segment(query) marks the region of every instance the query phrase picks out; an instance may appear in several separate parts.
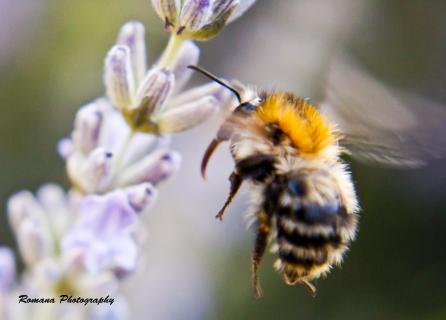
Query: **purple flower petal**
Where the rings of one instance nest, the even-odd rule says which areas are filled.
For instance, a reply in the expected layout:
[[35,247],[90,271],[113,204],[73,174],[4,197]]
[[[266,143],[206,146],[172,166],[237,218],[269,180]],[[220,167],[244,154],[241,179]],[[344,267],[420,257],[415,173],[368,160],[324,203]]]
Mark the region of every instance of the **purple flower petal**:
[[228,23],[230,23],[238,18],[244,14],[256,1],[257,0],[239,0],[240,2],[231,15],[228,20]]
[[142,23],[138,21],[130,21],[125,23],[120,30],[117,41],[117,44],[124,45],[128,47],[130,51],[131,62],[133,68],[133,72],[135,76],[136,84],[140,83],[144,76],[147,70],[146,61],[145,29]]
[[108,97],[110,98],[113,103],[119,110],[123,110],[127,108],[131,105],[135,89],[134,76],[133,74],[129,47],[121,45],[115,45],[109,52],[105,61],[105,65],[104,80]]
[[116,182],[117,186],[125,186],[143,183],[144,182],[148,182],[155,185],[161,181],[166,179],[174,173],[178,169],[181,159],[180,155],[173,151],[166,149],[158,149],[153,152],[131,166],[127,168],[117,177]]
[[132,271],[135,267],[137,255],[137,247],[133,238],[132,229],[136,224],[137,216],[135,211],[129,203],[128,195],[122,189],[102,196],[88,196],[81,202],[78,221],[62,240],[62,252],[67,255],[74,250],[78,257],[77,261],[90,273],[97,273],[105,269],[111,270],[118,275]]
[[181,11],[180,18],[180,22],[181,26],[185,27],[189,31],[195,31],[200,29],[203,25],[207,24],[210,17],[212,13],[210,0],[185,0]]
[[8,248],[4,247],[0,247],[0,293],[5,292],[10,290],[15,279],[16,269],[15,262],[15,258],[12,250]]

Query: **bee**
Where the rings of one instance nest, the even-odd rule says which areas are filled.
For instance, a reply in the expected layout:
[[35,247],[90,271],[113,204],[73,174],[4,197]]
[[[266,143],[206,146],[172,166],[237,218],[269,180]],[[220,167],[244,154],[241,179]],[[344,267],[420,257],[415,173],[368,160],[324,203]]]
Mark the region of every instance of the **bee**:
[[[426,101],[412,97],[404,102],[404,98],[396,96],[345,58],[335,62],[328,73],[325,100],[318,106],[289,92],[269,92],[253,90],[238,85],[242,90],[197,66],[188,66],[205,75],[231,91],[238,100],[238,105],[225,120],[204,154],[201,166],[203,178],[210,157],[221,142],[228,141],[235,167],[229,178],[230,184],[229,196],[216,217],[222,221],[223,215],[244,181],[249,183],[253,201],[252,209],[255,220],[255,242],[251,260],[252,270],[252,281],[255,297],[260,298],[262,294],[258,276],[259,265],[270,241],[272,251],[278,254],[274,265],[288,285],[301,284],[314,296],[317,291],[312,281],[324,276],[335,266],[340,264],[357,232],[359,207],[356,193],[349,168],[341,156],[346,153],[364,160],[400,167],[417,167],[432,159],[445,155],[445,143],[438,133],[446,122],[446,111]],[[418,111],[411,110],[404,105],[415,103]]]

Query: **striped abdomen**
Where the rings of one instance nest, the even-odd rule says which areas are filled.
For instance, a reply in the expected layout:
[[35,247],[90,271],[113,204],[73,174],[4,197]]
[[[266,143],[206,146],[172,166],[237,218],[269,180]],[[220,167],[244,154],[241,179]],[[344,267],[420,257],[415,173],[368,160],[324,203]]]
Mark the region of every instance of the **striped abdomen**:
[[278,252],[278,259],[275,266],[283,273],[285,281],[289,284],[303,283],[319,277],[330,270],[332,265],[340,263],[343,255],[348,248],[348,244],[353,240],[356,229],[357,219],[355,214],[346,212],[338,188],[329,172],[321,171],[294,175],[290,177],[283,177],[279,179],[281,186],[278,190],[277,202],[273,212],[269,211],[274,217],[273,222],[276,232],[274,251]]
[[276,223],[277,237],[276,241],[279,258],[276,263],[276,267],[283,272],[285,280],[289,285],[304,280],[311,280],[319,277],[328,271],[332,265],[341,262],[343,253],[347,250],[348,245],[352,239],[348,235],[355,231],[347,230],[347,229],[356,228],[356,217],[345,213],[341,207],[336,210],[330,207],[321,207],[317,206],[303,207],[298,208],[284,207],[279,209],[276,218]]

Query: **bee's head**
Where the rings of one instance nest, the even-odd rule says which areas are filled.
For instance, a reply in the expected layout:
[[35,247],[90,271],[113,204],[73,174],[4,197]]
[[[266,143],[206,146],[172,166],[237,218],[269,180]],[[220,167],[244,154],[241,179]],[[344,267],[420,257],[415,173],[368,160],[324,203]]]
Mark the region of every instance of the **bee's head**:
[[[238,89],[237,87],[243,88],[244,87],[237,82],[235,85],[231,84],[208,71],[196,65],[189,65],[188,68],[192,69],[202,74],[216,82],[234,94],[239,103],[239,105],[233,110],[232,114],[240,117],[246,116],[254,112],[264,99],[264,94],[259,95],[253,90]],[[201,168],[202,176],[205,177],[205,170],[209,159],[214,151],[221,142],[230,139],[231,132],[230,125],[225,125],[225,122],[221,127],[217,135],[210,144],[207,149],[203,158]]]
[[260,104],[264,101],[266,94],[262,93],[263,94],[259,94],[255,91],[249,89],[245,91],[249,92],[243,95],[244,99],[245,98],[243,102],[239,102],[241,103],[235,108],[233,112],[237,114],[242,116],[244,115],[248,115],[255,111]]

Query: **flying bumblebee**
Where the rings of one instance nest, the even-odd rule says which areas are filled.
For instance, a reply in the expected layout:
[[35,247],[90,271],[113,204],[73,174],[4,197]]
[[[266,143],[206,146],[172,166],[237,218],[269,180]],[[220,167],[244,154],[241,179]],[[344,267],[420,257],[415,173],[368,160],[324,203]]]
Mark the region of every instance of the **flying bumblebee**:
[[249,182],[253,200],[252,210],[255,217],[256,235],[252,259],[252,281],[256,298],[262,297],[258,277],[258,268],[269,242],[273,242],[271,250],[279,255],[274,267],[283,274],[284,281],[289,285],[302,284],[314,295],[317,291],[312,281],[328,273],[333,266],[340,264],[357,231],[359,206],[350,171],[341,156],[346,153],[361,159],[399,167],[417,167],[432,159],[445,155],[444,127],[446,123],[446,110],[418,98],[393,94],[346,59],[337,59],[328,72],[325,99],[319,107],[291,93],[278,91],[269,93],[231,84],[196,66],[189,67],[207,76],[228,89],[237,97],[239,104],[226,119],[205,152],[201,167],[203,178],[210,157],[221,142],[229,141],[231,154],[236,165],[230,177],[230,191],[227,200],[215,218],[222,219],[225,211],[245,180]]

